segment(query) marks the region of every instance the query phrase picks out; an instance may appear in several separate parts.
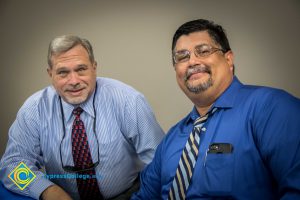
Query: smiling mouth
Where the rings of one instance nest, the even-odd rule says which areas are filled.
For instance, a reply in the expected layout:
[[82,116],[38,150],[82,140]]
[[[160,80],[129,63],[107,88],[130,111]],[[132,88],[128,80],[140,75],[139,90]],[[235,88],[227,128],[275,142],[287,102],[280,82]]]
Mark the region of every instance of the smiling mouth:
[[193,78],[201,77],[205,74],[209,74],[206,72],[195,72],[197,73],[193,73],[187,76],[187,80],[193,79],[191,80],[195,79]]
[[187,73],[186,74],[185,79],[186,81],[194,78],[193,77],[194,75],[196,80],[197,76],[199,78],[205,75],[206,74],[210,75],[211,73],[211,71],[209,67],[205,66],[200,66],[196,67],[188,69]]
[[85,89],[83,88],[79,89],[73,90],[67,90],[67,92],[73,95],[78,95]]

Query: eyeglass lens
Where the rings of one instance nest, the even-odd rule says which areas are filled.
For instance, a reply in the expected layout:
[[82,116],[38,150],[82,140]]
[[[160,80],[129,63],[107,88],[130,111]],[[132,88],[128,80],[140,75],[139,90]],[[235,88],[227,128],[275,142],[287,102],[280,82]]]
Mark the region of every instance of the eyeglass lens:
[[[217,51],[223,51],[222,49],[213,47],[209,45],[206,44],[202,44],[195,47],[194,52],[197,57],[206,57],[212,54]],[[190,58],[191,52],[187,50],[181,50],[176,52],[175,51],[173,58],[175,63],[180,63],[188,61]]]

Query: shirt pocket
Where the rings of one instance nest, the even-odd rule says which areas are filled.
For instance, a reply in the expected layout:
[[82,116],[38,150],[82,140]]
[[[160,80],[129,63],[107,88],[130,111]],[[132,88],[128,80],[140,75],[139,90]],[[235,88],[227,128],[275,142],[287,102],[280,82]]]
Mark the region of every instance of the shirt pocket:
[[204,188],[207,193],[211,195],[217,196],[220,195],[228,195],[232,192],[234,175],[234,163],[235,161],[233,153],[223,154],[211,153],[207,153],[206,160],[205,158],[204,165]]

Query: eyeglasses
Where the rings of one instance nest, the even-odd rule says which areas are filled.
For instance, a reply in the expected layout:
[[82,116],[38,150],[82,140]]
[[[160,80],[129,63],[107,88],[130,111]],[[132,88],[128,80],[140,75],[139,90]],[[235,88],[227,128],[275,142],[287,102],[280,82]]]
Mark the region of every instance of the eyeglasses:
[[[218,51],[222,51],[224,54],[225,52],[223,49],[219,48],[213,47],[207,44],[202,44],[197,46],[194,49],[194,53],[196,57],[204,58],[207,57],[212,54]],[[174,52],[173,55],[173,60],[174,64],[182,63],[185,62],[189,61],[191,54],[192,53],[188,50],[179,50],[181,51]]]
[[79,167],[71,166],[64,166],[62,163],[62,167],[66,172],[75,173],[83,172],[95,169],[99,164],[99,161],[95,162],[97,163],[93,163],[87,167],[86,167],[83,169]]
[[94,101],[95,99],[97,89],[97,85],[96,83],[95,94],[94,92],[93,103],[93,107],[95,118],[94,116],[93,126],[93,130],[95,134],[97,144],[98,154],[98,161],[89,165],[84,168],[73,166],[64,165],[63,163],[61,147],[66,134],[66,131],[64,119],[64,114],[62,104],[60,96],[59,98],[61,111],[63,130],[63,137],[60,143],[60,153],[61,165],[63,169],[67,172],[74,173],[83,172],[95,169],[99,164],[100,155],[99,150],[99,142],[96,135],[96,113]]

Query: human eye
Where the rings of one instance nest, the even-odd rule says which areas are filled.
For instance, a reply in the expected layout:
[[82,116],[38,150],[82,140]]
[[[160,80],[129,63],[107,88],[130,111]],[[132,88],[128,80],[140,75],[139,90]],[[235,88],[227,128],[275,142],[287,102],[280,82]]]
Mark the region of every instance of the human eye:
[[80,74],[85,74],[86,70],[87,72],[88,66],[86,65],[79,65],[77,69],[76,68],[76,72],[78,72]]
[[87,69],[83,68],[78,68],[80,69],[76,70],[80,72],[81,71],[85,71]]
[[186,50],[181,50],[183,51],[179,51],[174,54],[174,61],[175,63],[179,63],[188,61],[190,56],[189,57],[189,52]]
[[68,71],[66,70],[58,70],[56,74],[60,76],[61,77],[66,77],[68,75]]
[[200,45],[196,47],[195,46],[195,50],[198,56],[205,57],[211,54],[212,50],[211,46],[206,45],[204,44],[205,45]]

